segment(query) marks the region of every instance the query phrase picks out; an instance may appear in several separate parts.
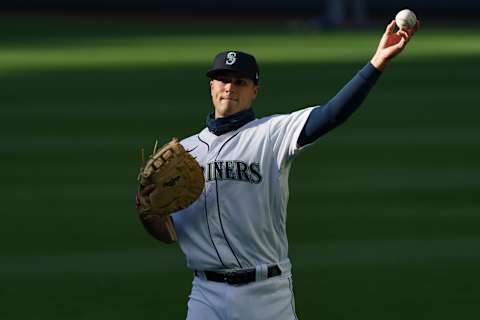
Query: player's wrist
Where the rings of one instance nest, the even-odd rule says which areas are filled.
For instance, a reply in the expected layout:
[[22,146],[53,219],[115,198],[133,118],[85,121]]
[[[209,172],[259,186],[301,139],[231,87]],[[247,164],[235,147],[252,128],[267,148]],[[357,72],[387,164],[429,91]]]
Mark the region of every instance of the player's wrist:
[[374,55],[370,61],[370,62],[377,70],[382,71],[384,70],[387,65],[388,61],[387,59],[379,57],[380,56]]

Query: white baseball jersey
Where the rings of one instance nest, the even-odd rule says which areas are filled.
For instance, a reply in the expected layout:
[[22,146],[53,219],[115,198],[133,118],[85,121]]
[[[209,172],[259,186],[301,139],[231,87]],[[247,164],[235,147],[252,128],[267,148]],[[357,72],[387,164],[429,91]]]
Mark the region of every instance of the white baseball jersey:
[[288,245],[286,233],[286,220],[289,191],[288,184],[289,173],[294,155],[298,154],[297,139],[312,109],[308,108],[286,115],[275,115],[251,121],[236,130],[217,136],[205,128],[199,133],[181,141],[183,145],[199,163],[203,170],[206,183],[201,196],[189,207],[172,215],[179,245],[186,257],[187,265],[191,270],[217,270],[254,268],[260,265],[279,264],[283,272],[289,272]]

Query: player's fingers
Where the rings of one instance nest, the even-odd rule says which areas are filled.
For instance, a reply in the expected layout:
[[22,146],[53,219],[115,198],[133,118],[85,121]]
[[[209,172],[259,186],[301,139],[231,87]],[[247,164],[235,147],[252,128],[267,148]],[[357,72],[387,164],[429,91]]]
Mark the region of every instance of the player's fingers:
[[408,31],[404,30],[400,30],[396,33],[403,38],[408,41],[410,37],[410,33],[409,35]]
[[417,23],[413,28],[409,29],[404,29],[404,32],[405,30],[408,34],[410,39],[413,36],[416,31],[417,27]]
[[407,42],[406,38],[402,37],[399,42],[395,45],[397,51],[398,50],[402,50],[405,46]]
[[405,30],[401,29],[402,30],[398,30],[397,34],[398,33],[401,37],[407,39],[407,41],[409,37],[410,39],[410,33],[408,33],[408,30]]
[[394,32],[396,25],[396,24],[395,20],[393,20],[387,25],[385,33],[388,34],[392,34]]
[[411,35],[413,35],[415,32],[416,34],[416,32],[420,26],[420,22],[418,19],[417,21],[414,27],[413,27],[411,31]]

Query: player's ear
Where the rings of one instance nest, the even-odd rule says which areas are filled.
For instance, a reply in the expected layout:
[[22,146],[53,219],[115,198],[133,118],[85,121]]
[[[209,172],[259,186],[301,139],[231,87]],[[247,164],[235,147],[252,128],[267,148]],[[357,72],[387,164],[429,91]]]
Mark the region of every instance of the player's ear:
[[213,90],[212,92],[213,88],[213,80],[212,78],[209,82],[210,86],[211,96],[213,94]]
[[255,85],[253,89],[254,94],[253,95],[253,99],[255,99],[257,97],[259,89],[259,85]]

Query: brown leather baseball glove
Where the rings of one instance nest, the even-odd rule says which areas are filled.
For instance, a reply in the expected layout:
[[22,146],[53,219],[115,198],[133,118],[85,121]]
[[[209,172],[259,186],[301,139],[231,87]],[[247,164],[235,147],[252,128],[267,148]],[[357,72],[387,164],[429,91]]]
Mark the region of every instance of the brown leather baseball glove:
[[200,195],[204,188],[205,182],[202,170],[198,163],[184,148],[179,142],[177,138],[173,138],[171,141],[158,150],[154,150],[146,163],[142,162],[142,166],[138,177],[140,194],[147,186],[154,185],[153,191],[149,192],[146,199],[138,207],[140,215],[156,215],[165,216],[185,208],[192,204]]

